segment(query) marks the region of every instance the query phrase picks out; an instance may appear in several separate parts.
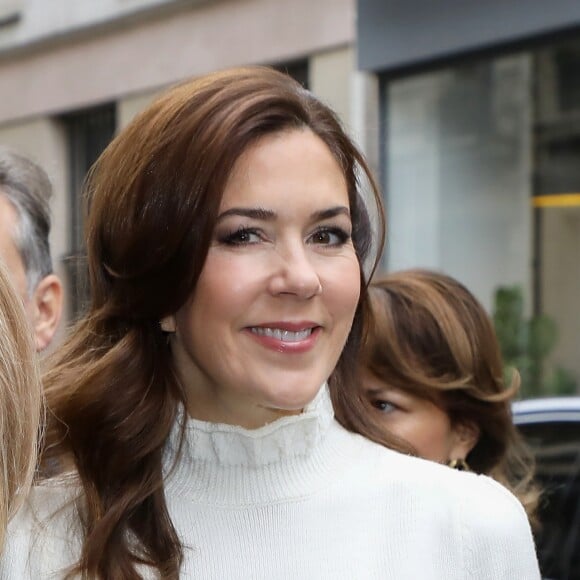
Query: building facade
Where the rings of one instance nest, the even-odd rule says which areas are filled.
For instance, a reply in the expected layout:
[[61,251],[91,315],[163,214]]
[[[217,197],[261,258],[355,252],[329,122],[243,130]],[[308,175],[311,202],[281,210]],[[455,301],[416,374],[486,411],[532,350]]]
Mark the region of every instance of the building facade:
[[383,137],[381,145],[383,183],[389,211],[389,240],[385,256],[385,269],[421,266],[441,269],[459,278],[479,297],[490,313],[497,312],[496,327],[507,359],[521,369],[528,395],[577,393],[580,382],[580,309],[576,306],[580,292],[580,36],[580,4],[569,0],[552,1],[549,12],[542,0],[489,0],[484,3],[447,0],[435,3],[422,0],[358,0],[358,39],[359,67],[377,75],[380,84]]

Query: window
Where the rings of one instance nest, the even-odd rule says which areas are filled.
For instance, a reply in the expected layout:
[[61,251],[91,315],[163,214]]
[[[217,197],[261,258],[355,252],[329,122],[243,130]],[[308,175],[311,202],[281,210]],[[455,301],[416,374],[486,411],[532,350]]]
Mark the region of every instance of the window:
[[561,399],[541,399],[516,403],[514,407],[514,421],[534,453],[536,460],[536,479],[540,486],[542,494],[539,507],[540,526],[536,534],[536,541],[542,576],[560,580],[580,580],[580,397]]
[[580,38],[573,38],[533,51],[535,81],[533,85],[534,115],[532,129],[534,172],[533,186],[535,267],[534,288],[536,313],[553,320],[555,333],[553,347],[547,360],[555,370],[553,374],[554,392],[558,394],[574,394],[580,386],[580,364],[577,347],[580,328],[580,312],[576,306],[580,289],[580,263],[577,258],[580,247],[580,83]]
[[273,66],[278,70],[287,74],[293,78],[301,84],[307,89],[309,88],[309,68],[307,60],[299,60],[286,63],[283,63]]
[[114,103],[78,112],[63,117],[67,133],[70,176],[69,184],[71,215],[71,246],[69,255],[64,258],[69,278],[71,316],[75,318],[81,313],[86,303],[88,293],[84,241],[84,201],[82,197],[82,186],[88,170],[111,140],[116,128],[116,111]]
[[580,113],[580,36],[564,42],[509,55],[501,54],[453,62],[443,67],[383,80],[383,108],[385,115],[384,171],[389,239],[386,249],[387,269],[394,270],[413,267],[440,269],[461,280],[479,298],[489,313],[508,308],[514,324],[509,346],[507,333],[498,333],[505,362],[520,369],[523,397],[577,394],[580,390],[580,360],[577,347],[580,336],[580,310],[577,305],[580,294]]
[[10,25],[16,22],[20,19],[22,7],[22,0],[0,0],[0,26]]
[[496,289],[501,286],[520,284],[529,298],[530,199],[529,154],[529,64],[526,57],[516,56],[464,63],[457,66],[396,79],[385,78],[383,86],[386,138],[384,154],[385,191],[389,234],[386,249],[386,267],[390,270],[421,267],[443,270],[461,280],[491,312]]

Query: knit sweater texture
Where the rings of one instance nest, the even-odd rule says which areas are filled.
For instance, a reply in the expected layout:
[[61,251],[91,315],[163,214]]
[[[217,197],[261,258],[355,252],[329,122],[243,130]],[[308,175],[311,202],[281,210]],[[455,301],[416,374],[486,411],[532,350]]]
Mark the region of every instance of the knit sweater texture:
[[[327,389],[323,387],[315,400],[300,415],[282,418],[262,428],[251,430],[187,419],[185,445],[174,469],[169,470],[176,453],[177,439],[174,435],[167,444],[165,493],[171,516],[183,544],[185,557],[180,578],[211,580],[303,579],[484,580],[538,580],[540,576],[527,517],[517,499],[491,478],[461,472],[389,450],[343,429],[334,418]],[[74,488],[63,481],[54,481],[35,487],[27,504],[10,525],[7,545],[0,566],[0,579],[35,580],[63,578],[63,570],[78,559],[81,539],[75,508],[66,502]],[[144,579],[157,577],[149,571],[143,571]]]

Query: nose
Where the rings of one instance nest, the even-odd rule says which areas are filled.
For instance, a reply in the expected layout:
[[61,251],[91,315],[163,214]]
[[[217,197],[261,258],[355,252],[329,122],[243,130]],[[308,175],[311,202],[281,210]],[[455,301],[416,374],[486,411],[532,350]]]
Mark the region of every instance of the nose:
[[282,252],[279,248],[276,254],[276,263],[274,271],[270,279],[270,292],[274,295],[290,295],[302,299],[308,299],[322,293],[322,286],[319,274],[307,249],[301,244],[291,248],[286,248]]

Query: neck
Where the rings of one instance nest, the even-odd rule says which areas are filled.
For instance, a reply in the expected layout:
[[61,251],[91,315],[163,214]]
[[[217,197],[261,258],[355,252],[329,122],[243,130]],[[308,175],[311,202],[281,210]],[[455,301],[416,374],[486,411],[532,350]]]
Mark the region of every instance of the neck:
[[188,397],[187,412],[190,418],[203,422],[236,426],[251,430],[260,428],[286,416],[299,415],[304,409],[292,410],[280,409],[246,401],[242,398],[238,401],[222,401],[212,396],[204,397]]

